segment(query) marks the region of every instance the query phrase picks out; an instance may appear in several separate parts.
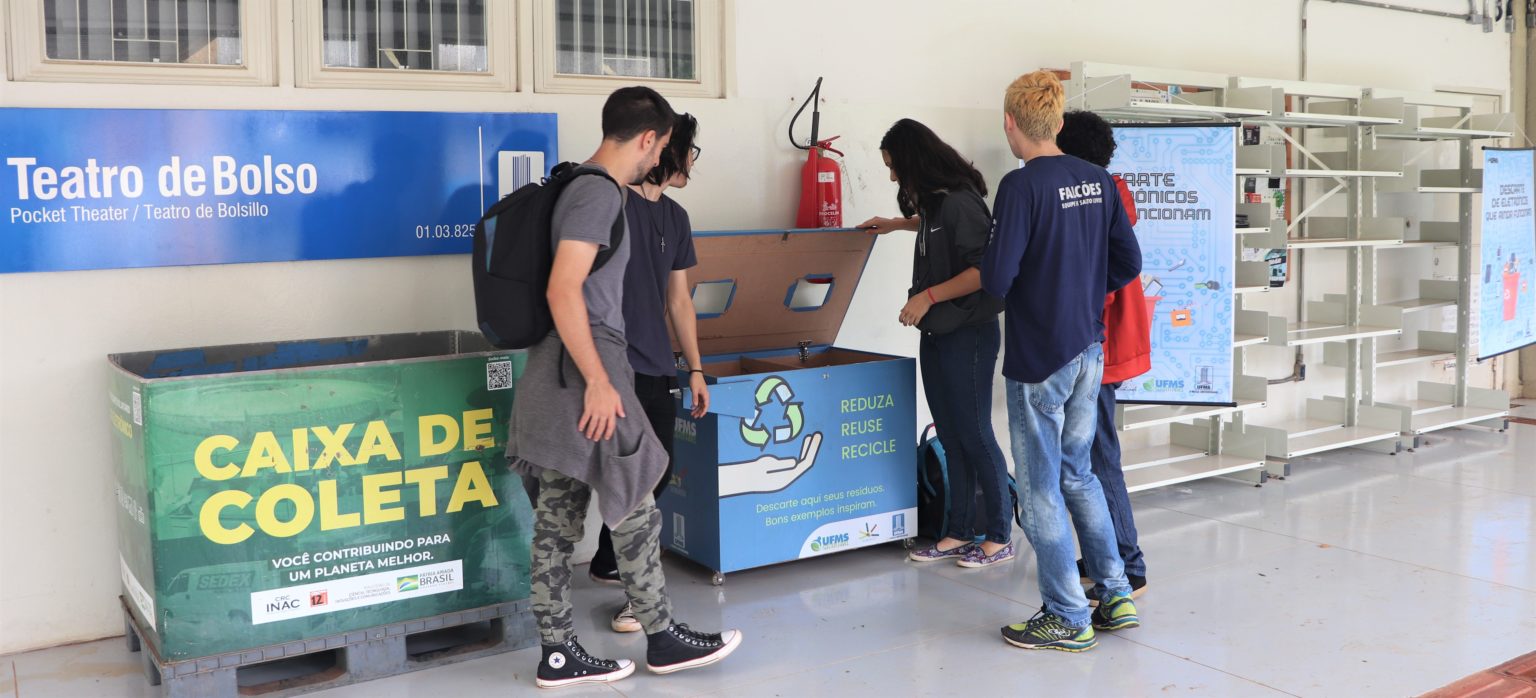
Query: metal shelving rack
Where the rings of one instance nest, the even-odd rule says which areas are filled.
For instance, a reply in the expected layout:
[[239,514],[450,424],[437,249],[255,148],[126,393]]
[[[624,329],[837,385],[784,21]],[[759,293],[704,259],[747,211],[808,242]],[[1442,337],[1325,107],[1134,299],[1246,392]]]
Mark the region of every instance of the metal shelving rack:
[[[1358,293],[1364,279],[1360,261],[1378,249],[1403,244],[1403,220],[1375,217],[1373,208],[1361,205],[1366,192],[1376,181],[1392,181],[1404,175],[1400,152],[1363,149],[1366,129],[1402,125],[1403,111],[1400,100],[1370,98],[1357,86],[1238,77],[1230,79],[1229,88],[1242,91],[1268,90],[1272,116],[1244,120],[1278,129],[1298,158],[1288,163],[1286,145],[1245,146],[1239,150],[1242,173],[1250,176],[1336,183],[1333,188],[1313,200],[1288,223],[1280,218],[1270,222],[1270,232],[1248,242],[1262,248],[1284,248],[1293,257],[1315,249],[1314,254],[1347,254],[1350,277],[1346,293],[1325,295],[1322,301],[1307,300],[1303,317],[1293,322],[1283,317],[1269,317],[1267,345],[1291,348],[1321,345],[1346,368],[1345,395],[1307,400],[1303,418],[1274,425],[1249,425],[1242,414],[1233,419],[1235,428],[1265,440],[1269,475],[1287,475],[1291,459],[1345,447],[1371,447],[1397,451],[1397,413],[1357,401],[1360,346],[1377,338],[1402,334],[1403,308],[1377,304]],[[1342,151],[1314,152],[1304,143],[1304,133],[1317,130],[1344,142]],[[1323,203],[1342,195],[1346,210],[1344,217],[1313,215]]]
[[[1421,222],[1418,241],[1426,246],[1454,246],[1457,250],[1457,279],[1419,279],[1417,297],[1392,303],[1406,312],[1456,307],[1457,332],[1419,330],[1416,348],[1378,353],[1373,341],[1362,348],[1375,360],[1364,363],[1359,400],[1397,411],[1400,431],[1416,448],[1422,435],[1443,429],[1468,425],[1504,429],[1509,412],[1509,395],[1504,391],[1470,387],[1467,382],[1468,368],[1476,357],[1470,345],[1475,247],[1473,243],[1473,196],[1482,193],[1482,172],[1476,165],[1474,148],[1476,141],[1511,137],[1514,121],[1512,114],[1475,114],[1472,100],[1467,96],[1376,89],[1367,91],[1372,97],[1403,102],[1404,123],[1374,128],[1369,135],[1372,146],[1380,147],[1382,141],[1394,142],[1404,151],[1419,150],[1410,163],[1430,153],[1423,144],[1455,143],[1458,150],[1458,169],[1431,169],[1409,165],[1404,180],[1393,186],[1379,186],[1377,194],[1456,195],[1458,220],[1451,222]],[[1454,359],[1456,376],[1451,384],[1420,380],[1414,399],[1402,405],[1376,401],[1377,369]],[[1374,301],[1376,290],[1373,283],[1362,289],[1363,296]],[[1374,251],[1362,261],[1373,271],[1378,260]]]
[[[1120,406],[1116,426],[1123,431],[1161,427],[1170,429],[1170,443],[1123,453],[1128,485],[1134,491],[1205,477],[1253,473],[1256,482],[1288,473],[1290,459],[1352,446],[1393,453],[1425,432],[1463,425],[1502,427],[1508,411],[1507,393],[1468,387],[1472,253],[1472,196],[1481,189],[1481,171],[1473,167],[1473,140],[1509,137],[1510,114],[1473,114],[1470,98],[1318,83],[1228,76],[1211,73],[1083,62],[1073,64],[1066,83],[1068,108],[1089,109],[1115,121],[1239,121],[1279,128],[1298,160],[1289,163],[1284,145],[1239,146],[1236,176],[1336,183],[1287,222],[1267,204],[1238,204],[1249,224],[1233,229],[1241,248],[1287,249],[1291,255],[1344,253],[1348,261],[1347,292],[1308,302],[1298,321],[1243,307],[1246,296],[1269,291],[1267,264],[1236,260],[1234,364],[1236,407]],[[1323,344],[1324,363],[1346,369],[1342,394],[1307,400],[1303,419],[1267,426],[1247,424],[1247,417],[1267,407],[1268,380],[1246,374],[1246,349],[1262,345],[1292,348]],[[1384,302],[1376,297],[1378,256],[1393,249],[1458,248],[1458,280],[1421,279],[1416,298]],[[1455,383],[1420,382],[1416,400],[1399,405],[1376,400],[1377,371],[1450,359],[1457,361]],[[1459,195],[1459,221],[1409,224],[1402,219],[1377,216],[1377,194]],[[1458,307],[1458,331],[1417,330],[1413,347],[1378,353],[1378,340],[1402,336],[1408,319],[1433,309]],[[1382,147],[1382,142],[1404,144],[1449,141],[1461,144],[1460,168],[1449,171],[1419,167],[1404,147]],[[1344,143],[1342,151],[1313,152],[1302,142],[1309,131]],[[1344,216],[1313,216],[1320,204],[1341,195],[1346,210]],[[1172,99],[1145,99],[1148,91],[1160,91]]]

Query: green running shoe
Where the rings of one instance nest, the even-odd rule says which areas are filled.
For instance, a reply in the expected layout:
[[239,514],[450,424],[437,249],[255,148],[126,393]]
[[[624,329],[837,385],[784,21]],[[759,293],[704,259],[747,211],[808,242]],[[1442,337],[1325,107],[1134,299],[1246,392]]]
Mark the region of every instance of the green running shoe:
[[1140,626],[1137,610],[1130,596],[1118,596],[1096,607],[1092,614],[1092,627],[1100,630],[1114,631],[1138,627]]
[[1063,619],[1042,609],[1028,621],[1003,627],[1001,632],[1005,641],[1014,646],[1026,649],[1045,649],[1069,652],[1084,652],[1096,646],[1097,642],[1094,629],[1091,624],[1080,628],[1074,628],[1067,625]]

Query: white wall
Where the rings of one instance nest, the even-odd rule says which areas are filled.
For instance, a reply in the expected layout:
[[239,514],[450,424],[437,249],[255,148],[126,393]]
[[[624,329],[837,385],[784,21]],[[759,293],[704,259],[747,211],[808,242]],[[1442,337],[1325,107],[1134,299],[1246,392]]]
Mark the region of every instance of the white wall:
[[[875,147],[884,129],[899,116],[921,119],[978,163],[992,184],[1013,164],[1001,137],[999,107],[1005,84],[1023,71],[1087,60],[1296,78],[1297,4],[1282,2],[1088,0],[1048,5],[995,0],[938,3],[924,0],[742,1],[733,3],[734,63],[725,100],[675,100],[675,106],[700,116],[705,152],[693,186],[678,195],[700,229],[787,225],[792,219],[800,154],[783,141],[788,117],[818,75],[825,76],[824,134],[842,134],[850,189],[845,217],[851,222],[894,211],[893,193]],[[472,326],[468,282],[462,257],[269,264],[0,276],[0,653],[119,634],[110,440],[102,411],[106,353],[160,348]],[[279,46],[281,86],[270,88],[129,87],[7,83],[0,86],[0,106],[201,108],[382,109],[538,110],[559,112],[561,156],[584,157],[595,145],[601,97],[294,89],[291,42],[285,36]],[[1425,89],[1448,83],[1508,89],[1508,39],[1453,22],[1313,2],[1311,79]],[[894,322],[910,277],[910,235],[881,240],[841,337],[844,345],[914,355],[917,336]],[[1338,375],[1321,370],[1320,350],[1309,381],[1273,391],[1276,415],[1295,409],[1302,396],[1337,390]],[[1309,265],[1308,278],[1343,275],[1340,260]],[[1256,368],[1274,377],[1288,372],[1289,356],[1271,357]],[[1290,289],[1263,300],[1264,306],[1290,313]],[[278,27],[290,26],[291,5],[280,2]],[[1458,10],[1461,2],[1419,0],[1427,6]],[[1319,299],[1325,283],[1310,284],[1307,296]]]

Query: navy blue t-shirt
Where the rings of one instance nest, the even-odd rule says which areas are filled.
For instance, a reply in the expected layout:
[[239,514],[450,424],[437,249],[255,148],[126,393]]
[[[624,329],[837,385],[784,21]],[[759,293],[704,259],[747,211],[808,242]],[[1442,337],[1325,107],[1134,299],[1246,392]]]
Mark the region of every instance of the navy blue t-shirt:
[[631,364],[637,373],[653,376],[676,376],[676,371],[666,310],[666,292],[671,271],[690,269],[697,264],[689,218],[685,210],[665,194],[655,203],[632,191],[625,202],[631,253],[624,280],[623,312]]
[[1102,317],[1107,292],[1121,289],[1141,272],[1141,253],[1115,183],[1106,170],[1070,155],[1032,158],[1024,168],[1007,173],[999,185],[993,212],[993,233],[981,268],[984,291],[1006,300],[1004,375],[1013,381],[1040,384],[1103,336]]

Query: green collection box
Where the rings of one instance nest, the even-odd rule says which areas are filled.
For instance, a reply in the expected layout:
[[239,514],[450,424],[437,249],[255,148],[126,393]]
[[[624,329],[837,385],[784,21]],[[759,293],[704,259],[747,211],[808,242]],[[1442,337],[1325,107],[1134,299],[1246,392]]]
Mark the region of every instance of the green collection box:
[[504,448],[515,383],[523,370],[523,354],[493,349],[477,333],[448,331],[143,352],[112,355],[107,413],[115,436],[120,565],[125,604],[159,656],[169,661],[220,654],[526,599],[529,591],[531,508],[520,479],[506,467]]

